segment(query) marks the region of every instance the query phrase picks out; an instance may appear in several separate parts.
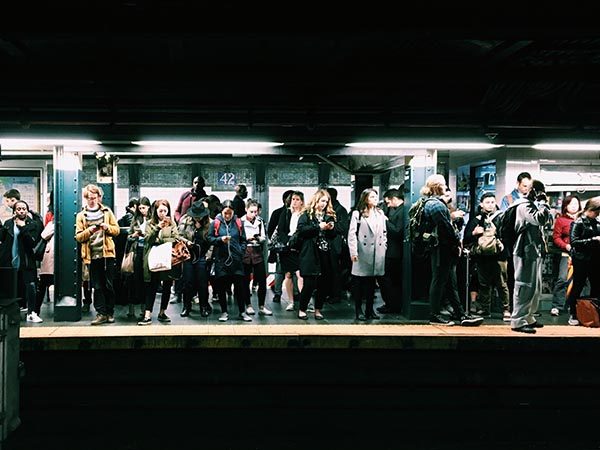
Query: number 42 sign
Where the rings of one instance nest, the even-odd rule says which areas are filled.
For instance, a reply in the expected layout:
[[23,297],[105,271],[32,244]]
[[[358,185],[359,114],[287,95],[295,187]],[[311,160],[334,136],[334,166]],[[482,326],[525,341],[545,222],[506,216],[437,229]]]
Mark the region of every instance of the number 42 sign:
[[237,184],[237,177],[235,173],[229,172],[218,172],[217,182],[219,187],[227,187],[236,186]]

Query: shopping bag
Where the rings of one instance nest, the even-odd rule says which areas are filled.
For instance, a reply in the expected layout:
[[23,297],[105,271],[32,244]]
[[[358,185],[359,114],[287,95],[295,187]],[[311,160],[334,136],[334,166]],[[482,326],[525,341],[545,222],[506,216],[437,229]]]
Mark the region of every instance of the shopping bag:
[[169,271],[172,267],[171,261],[172,257],[172,242],[167,242],[157,246],[153,246],[150,250],[148,257],[148,262],[149,270],[152,272]]
[[127,274],[133,273],[134,269],[135,246],[132,245],[130,251],[125,254],[122,261],[121,268],[121,272]]
[[172,250],[172,255],[171,266],[174,266],[190,259],[191,258],[191,254],[187,246],[184,242],[180,241],[176,241],[173,245]]

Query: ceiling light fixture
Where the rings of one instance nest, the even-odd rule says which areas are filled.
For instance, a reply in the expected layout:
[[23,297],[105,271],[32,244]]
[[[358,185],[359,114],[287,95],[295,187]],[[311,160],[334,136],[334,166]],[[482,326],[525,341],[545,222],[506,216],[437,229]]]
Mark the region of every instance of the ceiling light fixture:
[[102,144],[100,141],[92,140],[70,139],[58,139],[54,138],[44,139],[43,138],[27,139],[0,138],[0,145],[9,150],[52,150],[54,146],[61,146],[73,148],[74,147],[88,147]]
[[552,144],[536,144],[531,147],[538,150],[547,150],[570,151],[600,151],[600,144],[592,144],[570,143],[556,143]]
[[369,149],[409,149],[454,150],[483,150],[501,147],[504,145],[498,145],[486,143],[466,142],[378,142],[358,142],[345,144],[349,147]]

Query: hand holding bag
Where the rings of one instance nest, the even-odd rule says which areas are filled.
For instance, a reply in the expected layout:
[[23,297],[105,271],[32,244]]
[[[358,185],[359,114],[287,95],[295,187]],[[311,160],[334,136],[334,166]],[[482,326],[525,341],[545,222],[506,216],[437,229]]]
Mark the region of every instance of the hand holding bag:
[[171,266],[174,266],[190,259],[191,258],[191,254],[187,246],[184,242],[180,241],[176,241],[173,245],[172,250],[172,255]]
[[169,271],[172,267],[172,252],[173,242],[167,242],[157,246],[153,246],[150,250],[148,256],[148,262],[149,270],[152,272]]

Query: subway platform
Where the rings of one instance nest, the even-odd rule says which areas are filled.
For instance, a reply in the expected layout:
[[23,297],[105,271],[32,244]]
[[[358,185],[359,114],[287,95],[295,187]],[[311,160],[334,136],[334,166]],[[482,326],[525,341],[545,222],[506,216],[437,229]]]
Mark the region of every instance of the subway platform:
[[179,318],[180,305],[168,305],[172,323],[137,327],[135,319],[127,319],[127,307],[118,306],[115,325],[90,326],[94,313],[85,314],[80,322],[52,322],[52,303],[43,305],[43,324],[21,323],[21,357],[26,371],[21,383],[21,425],[4,444],[3,450],[16,450],[46,447],[80,450],[135,450],[192,448],[284,450],[317,449],[453,449],[597,449],[596,433],[581,433],[581,423],[590,423],[599,413],[600,329],[566,326],[567,316],[551,317],[545,308],[539,320],[546,324],[535,336],[512,332],[499,315],[477,328],[436,326],[406,320],[400,315],[382,315],[382,320],[363,324],[354,321],[353,306],[347,302],[324,306],[325,321],[299,321],[293,312],[285,312],[286,302],[272,304],[270,294],[266,304],[275,311],[272,317],[255,316],[252,323],[233,320],[218,323],[218,305],[208,319],[200,318],[197,305],[191,318]]

